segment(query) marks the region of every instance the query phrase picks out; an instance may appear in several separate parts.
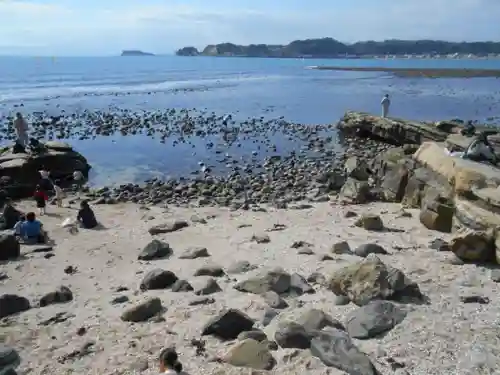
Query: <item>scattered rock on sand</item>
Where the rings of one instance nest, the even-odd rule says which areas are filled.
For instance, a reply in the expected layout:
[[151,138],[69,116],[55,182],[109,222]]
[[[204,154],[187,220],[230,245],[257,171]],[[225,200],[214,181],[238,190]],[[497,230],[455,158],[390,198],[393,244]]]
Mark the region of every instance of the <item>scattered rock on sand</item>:
[[261,320],[261,324],[265,327],[265,326],[269,325],[274,318],[279,315],[279,312],[274,309],[267,307],[266,309],[265,307],[264,313]]
[[370,254],[369,256],[361,261],[343,268],[335,272],[330,279],[327,286],[337,295],[345,295],[354,303],[360,306],[366,305],[373,300],[383,299],[408,300],[417,300],[421,301],[423,297],[417,284],[408,279],[400,270],[385,264],[374,254]]
[[351,249],[347,241],[341,241],[332,245],[331,252],[334,254],[339,254],[337,255],[346,254],[351,255],[353,254]]
[[194,259],[208,257],[211,255],[208,252],[207,248],[203,247],[191,247],[187,249],[179,256],[179,259]]
[[359,246],[354,250],[354,254],[361,257],[365,258],[370,254],[374,254],[387,255],[388,253],[383,247],[377,244],[373,243],[367,243],[369,244],[364,244]]
[[194,276],[206,276],[217,277],[221,277],[225,275],[223,268],[217,265],[204,265],[195,271]]
[[180,279],[179,279],[172,285],[171,290],[173,292],[186,292],[193,291],[194,289],[188,281]]
[[206,279],[203,283],[203,284],[196,288],[195,293],[197,295],[207,295],[215,293],[222,291],[221,287],[219,285],[216,280],[210,277]]
[[269,271],[257,276],[250,278],[235,285],[234,288],[239,291],[257,294],[262,294],[271,291],[281,294],[289,291],[291,283],[291,276],[282,269],[277,267],[276,269]]
[[307,332],[312,333],[316,331],[320,331],[326,327],[333,327],[338,329],[345,330],[341,322],[333,318],[327,314],[323,311],[318,309],[310,309],[303,313],[296,321],[296,323],[302,326]]
[[44,307],[52,304],[69,302],[73,300],[73,293],[68,287],[64,286],[60,286],[58,289],[52,292],[48,293],[41,298],[39,304],[40,307]]
[[274,337],[276,342],[280,347],[285,348],[307,349],[310,347],[311,339],[310,335],[303,326],[295,322],[291,321],[283,321],[279,323]]
[[140,260],[148,261],[152,260],[165,258],[170,256],[173,254],[173,250],[171,249],[169,244],[159,240],[154,239],[148,243],[144,248],[138,258]]
[[239,334],[237,338],[237,340],[243,341],[244,340],[248,339],[252,339],[256,341],[261,342],[268,339],[266,333],[258,329],[254,329],[250,331],[245,331]]
[[351,340],[347,333],[344,331],[333,328],[316,333],[310,343],[310,348],[312,355],[318,357],[327,367],[334,367],[349,374],[364,375],[381,375],[374,366],[368,356],[357,348]]
[[283,299],[282,299],[280,295],[273,291],[269,291],[263,294],[264,301],[268,304],[267,305],[270,307],[276,309],[283,309],[288,307],[288,303]]
[[266,244],[271,242],[269,235],[265,234],[254,234],[251,238],[251,240],[259,244]]
[[254,322],[250,317],[236,309],[230,309],[222,312],[207,322],[202,330],[202,335],[212,335],[223,340],[235,340],[241,332],[253,330],[252,329]]
[[0,234],[0,261],[15,259],[20,258],[20,245],[16,237],[12,234]]
[[148,272],[144,277],[140,284],[140,288],[142,291],[160,289],[165,289],[171,287],[178,279],[174,273],[170,271],[159,269],[155,269]]
[[163,307],[160,298],[152,298],[148,300],[138,304],[125,310],[121,316],[122,321],[135,322],[141,322],[146,321],[163,311]]
[[454,204],[450,199],[436,195],[435,199],[430,199],[425,202],[420,212],[419,219],[422,224],[428,229],[447,233],[451,232],[453,224],[453,219],[455,211]]
[[348,178],[342,188],[340,192],[340,197],[349,202],[355,204],[362,204],[368,202],[370,198],[370,187],[367,181],[359,181],[352,178]]
[[21,359],[17,351],[13,348],[3,344],[0,344],[0,374],[9,375],[13,375],[17,373],[13,370],[21,363]]
[[391,302],[385,301],[372,301],[372,302],[355,310],[349,314],[346,320],[346,325],[347,331],[352,338],[363,339],[368,339],[390,330],[395,326],[403,321],[406,316],[406,312],[402,310]]
[[241,260],[243,261],[237,261],[229,266],[227,269],[227,273],[230,274],[240,274],[248,272],[254,270],[258,268],[256,265],[251,264],[247,261],[245,260]]
[[223,361],[234,366],[251,368],[258,370],[270,370],[275,366],[276,362],[268,348],[264,343],[251,339],[245,339],[245,340],[238,342],[233,346],[229,350],[223,358]]
[[173,221],[156,225],[152,227],[148,230],[151,235],[163,234],[168,233],[174,232],[180,230],[189,226],[188,222],[184,220],[175,220]]
[[466,229],[456,234],[449,244],[451,251],[459,258],[467,262],[483,262],[494,261],[495,257],[495,253],[493,233],[485,231],[475,231],[470,229]]
[[369,214],[365,214],[355,221],[355,226],[364,228],[365,229],[371,231],[380,231],[384,229],[384,225],[382,220],[379,215]]

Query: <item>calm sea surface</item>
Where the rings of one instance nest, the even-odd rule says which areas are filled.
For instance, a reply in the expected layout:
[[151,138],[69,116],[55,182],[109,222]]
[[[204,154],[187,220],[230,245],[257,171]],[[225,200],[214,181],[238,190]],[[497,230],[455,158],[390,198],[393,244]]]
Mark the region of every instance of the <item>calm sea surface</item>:
[[[26,58],[0,57],[0,116],[6,116],[20,109],[26,115],[35,111],[43,111],[50,115],[58,115],[63,110],[67,113],[81,113],[85,110],[102,110],[127,109],[135,111],[153,111],[174,108],[194,108],[220,114],[232,114],[235,118],[243,120],[249,117],[284,118],[289,121],[307,124],[322,124],[336,122],[347,109],[379,113],[382,94],[389,93],[392,100],[391,115],[419,120],[435,120],[455,118],[479,120],[491,123],[500,123],[500,80],[493,78],[461,79],[430,79],[398,78],[386,73],[318,71],[305,68],[314,65],[419,67],[500,68],[500,60],[317,60],[228,58],[156,56],[152,57]],[[205,140],[191,140],[191,144],[173,146],[141,135],[123,137],[119,135],[91,140],[71,140],[72,145],[87,157],[93,166],[92,181],[97,185],[144,179],[153,175],[178,175],[196,167],[198,161],[214,157],[205,146]],[[278,147],[278,153],[292,150],[300,146],[287,141],[284,136],[272,140]],[[243,144],[236,150],[225,150],[236,154],[242,159],[251,154],[256,146]]]

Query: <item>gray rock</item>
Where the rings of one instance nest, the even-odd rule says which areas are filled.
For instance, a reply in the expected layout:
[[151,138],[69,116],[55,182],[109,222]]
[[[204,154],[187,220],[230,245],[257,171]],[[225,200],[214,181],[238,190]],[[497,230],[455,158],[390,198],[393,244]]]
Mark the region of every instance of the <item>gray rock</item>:
[[371,338],[390,330],[395,326],[403,321],[406,316],[406,312],[402,310],[392,303],[387,301],[374,301],[352,312],[347,316],[346,323],[347,331],[352,338],[363,339]]
[[196,271],[195,270],[194,276],[202,276],[221,277],[225,275],[225,273],[221,266],[216,265],[204,265]]
[[332,246],[331,251],[334,254],[339,254],[337,255],[345,254],[352,255],[352,251],[347,241],[341,241],[337,243],[336,243]]
[[205,281],[200,287],[196,288],[195,293],[197,295],[207,295],[215,293],[222,291],[222,290],[216,280],[212,278],[209,278],[205,280]]
[[163,307],[160,298],[152,298],[148,300],[129,308],[130,309],[125,310],[121,316],[122,321],[135,322],[141,322],[146,321],[163,311]]
[[354,254],[361,257],[365,258],[370,254],[378,254],[387,255],[388,253],[383,247],[377,244],[373,243],[367,243],[369,244],[364,244],[359,246],[354,250]]
[[367,305],[371,300],[390,299],[401,300],[411,302],[415,301],[422,302],[426,300],[420,291],[418,285],[406,277],[400,270],[385,264],[374,254],[371,254],[359,262],[350,265],[338,270],[333,274],[328,283],[328,288],[333,291],[336,295],[343,295],[348,297],[351,301],[359,306]]
[[250,278],[235,285],[234,288],[239,291],[257,294],[263,294],[269,291],[273,291],[279,294],[285,293],[289,291],[291,283],[291,276],[282,269],[278,268],[255,277]]
[[187,249],[179,256],[179,259],[192,259],[208,257],[211,255],[208,252],[207,248],[203,247],[191,247]]
[[170,256],[173,254],[173,250],[171,249],[169,244],[159,240],[155,239],[149,243],[145,246],[138,258],[140,260],[148,261],[152,260],[165,258]]
[[354,345],[346,332],[333,328],[316,333],[310,343],[311,354],[321,360],[327,367],[333,367],[346,372],[351,375],[381,375],[374,366],[368,356],[362,352]]
[[345,170],[347,176],[355,179],[361,181],[366,181],[369,179],[370,175],[368,166],[365,160],[355,156],[352,156],[347,159],[344,166]]
[[0,343],[0,374],[8,374],[8,370],[14,370],[21,363],[21,359],[18,353],[15,349]]
[[169,233],[180,230],[189,226],[188,222],[184,220],[176,220],[174,221],[157,225],[153,226],[154,227],[149,228],[148,232],[152,235],[162,234],[167,233]]
[[279,315],[279,312],[269,307],[264,310],[264,314],[261,321],[262,326],[266,327],[265,326],[269,325],[274,318]]
[[64,286],[60,286],[58,289],[52,292],[48,293],[41,298],[39,304],[40,307],[44,307],[52,304],[68,302],[73,300],[73,296],[72,292],[68,287]]
[[339,295],[335,295],[333,302],[334,305],[341,306],[349,304],[350,302],[349,298],[347,296]]
[[140,287],[141,291],[152,290],[165,289],[171,287],[178,279],[174,273],[170,271],[159,269],[155,269],[150,271],[146,274],[141,282]]
[[279,346],[283,348],[287,348],[308,349],[311,343],[311,339],[310,335],[303,326],[295,322],[287,321],[279,323],[274,337],[276,342]]
[[129,298],[125,295],[121,295],[123,296],[118,296],[114,298],[111,302],[111,304],[116,305],[114,304],[119,304],[124,303],[129,301]]
[[265,340],[267,340],[267,336],[265,332],[262,331],[257,329],[252,329],[254,330],[242,332],[238,335],[237,339],[241,341],[248,339],[252,339],[256,341],[261,342]]
[[197,297],[189,301],[189,306],[193,306],[206,305],[215,303],[215,299],[211,297],[199,296],[201,297]]
[[313,272],[308,276],[306,280],[311,283],[321,285],[325,285],[326,283],[326,277],[322,274],[318,272]]
[[275,366],[276,362],[269,350],[267,344],[251,339],[245,339],[245,340],[238,342],[233,346],[229,350],[224,357],[223,361],[234,366],[243,367],[259,370],[270,370]]
[[342,188],[340,192],[340,197],[352,203],[358,204],[362,204],[368,202],[370,195],[370,187],[367,181],[359,181],[352,178],[348,178]]
[[296,273],[292,273],[290,277],[290,285],[289,292],[288,292],[290,296],[299,296],[303,294],[314,294],[315,292],[311,285],[307,282],[305,278],[300,275]]
[[303,314],[297,319],[296,323],[300,325],[304,328],[306,332],[311,333],[315,331],[319,331],[326,327],[333,327],[338,329],[345,330],[341,322],[333,318],[321,310],[315,309],[310,309]]
[[212,335],[223,340],[235,340],[241,332],[252,330],[254,322],[250,317],[236,309],[230,309],[220,313],[220,314],[214,317],[207,322],[202,330],[202,335]]
[[171,290],[173,292],[186,292],[193,291],[194,289],[189,282],[185,280],[179,279],[172,285]]
[[16,237],[12,234],[2,233],[4,234],[0,234],[0,261],[16,259],[20,257],[20,245]]
[[355,222],[355,226],[363,228],[370,231],[380,231],[384,229],[384,225],[382,220],[379,215],[368,214],[364,214]]
[[227,273],[230,274],[240,274],[248,272],[258,268],[256,265],[253,265],[248,262],[249,261],[243,260],[242,261],[238,261],[230,265],[227,269]]
[[268,304],[269,307],[277,309],[283,309],[288,307],[288,303],[284,300],[282,299],[280,295],[273,291],[269,291],[263,294],[264,301]]
[[251,239],[253,241],[259,244],[266,244],[271,242],[269,235],[265,234],[254,234]]
[[500,281],[500,269],[492,269],[491,272],[491,280],[497,283],[499,283]]
[[31,307],[30,303],[28,299],[24,297],[12,294],[4,294],[0,296],[0,319],[18,313],[23,312],[30,309]]

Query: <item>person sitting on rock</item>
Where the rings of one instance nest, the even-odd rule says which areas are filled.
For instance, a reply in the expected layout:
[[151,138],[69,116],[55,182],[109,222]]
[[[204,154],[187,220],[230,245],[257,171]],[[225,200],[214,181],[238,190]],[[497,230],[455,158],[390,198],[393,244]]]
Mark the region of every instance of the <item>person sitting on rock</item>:
[[487,135],[482,131],[470,144],[464,154],[463,158],[479,162],[486,161],[491,163],[496,164],[498,160],[493,148],[487,139]]
[[475,133],[476,129],[472,121],[469,120],[463,129],[460,131],[461,135],[468,136],[473,136]]
[[90,229],[97,227],[98,223],[96,219],[95,215],[93,211],[86,200],[83,200],[80,205],[80,209],[78,212],[77,219],[81,224],[83,228]]
[[36,216],[34,212],[30,212],[26,214],[26,221],[21,225],[20,234],[22,239],[27,243],[33,244],[40,243],[46,243],[46,238],[45,233],[43,229],[43,225],[40,221],[36,219]]
[[159,361],[159,365],[160,373],[163,374],[174,375],[178,375],[185,374],[182,369],[182,364],[178,361],[178,357],[177,353],[174,348],[165,348],[160,354]]

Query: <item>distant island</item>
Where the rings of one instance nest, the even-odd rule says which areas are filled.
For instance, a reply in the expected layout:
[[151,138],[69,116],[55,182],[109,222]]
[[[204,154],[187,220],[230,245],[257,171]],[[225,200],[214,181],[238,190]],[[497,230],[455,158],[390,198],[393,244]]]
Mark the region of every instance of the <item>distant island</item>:
[[224,43],[207,46],[201,51],[194,47],[185,47],[176,51],[177,56],[210,56],[243,57],[295,58],[366,58],[389,57],[420,57],[424,58],[443,57],[453,58],[468,57],[500,57],[500,42],[451,42],[435,40],[402,40],[366,41],[347,44],[332,38],[296,40],[286,45],[275,45],[261,44],[239,45],[231,43]]
[[121,54],[121,56],[154,56],[154,54],[137,50],[123,50]]

